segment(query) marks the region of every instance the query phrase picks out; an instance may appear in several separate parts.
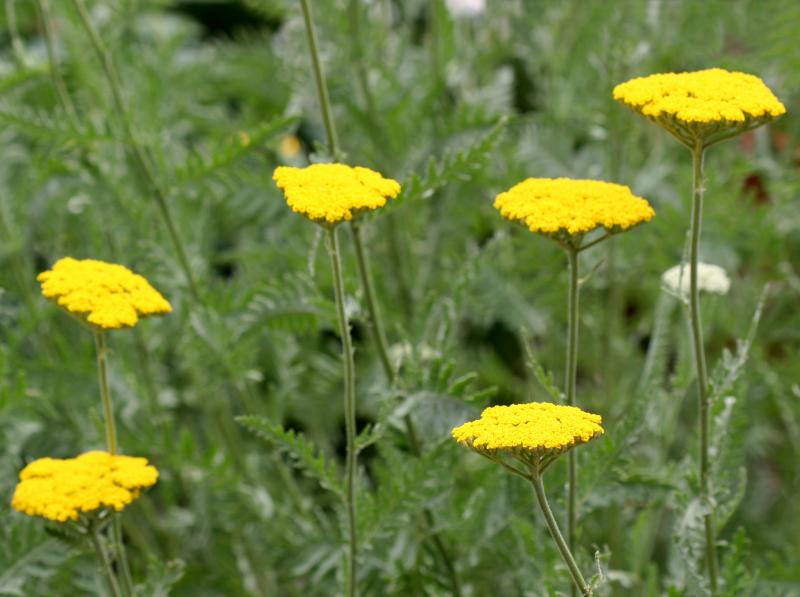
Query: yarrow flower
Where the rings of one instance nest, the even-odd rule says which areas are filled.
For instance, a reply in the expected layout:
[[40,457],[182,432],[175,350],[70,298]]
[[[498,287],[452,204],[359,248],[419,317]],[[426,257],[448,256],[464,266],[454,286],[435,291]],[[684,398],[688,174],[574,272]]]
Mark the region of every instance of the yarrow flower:
[[16,488],[11,504],[14,509],[30,516],[38,516],[57,522],[78,521],[82,514],[98,513],[103,510],[120,511],[138,497],[142,490],[155,484],[158,477],[158,470],[144,458],[116,455],[93,450],[75,458],[66,459],[42,458],[27,465],[19,474],[20,481]]
[[[730,280],[725,270],[720,266],[698,262],[698,287],[700,291],[720,295],[726,295],[730,287]],[[688,264],[679,264],[665,271],[662,276],[662,284],[672,294],[681,298],[685,299],[689,296],[690,288],[690,269]]]
[[334,225],[345,220],[349,220],[363,212],[376,209],[385,205],[388,199],[394,198],[400,193],[401,187],[397,181],[385,178],[380,174],[367,168],[349,166],[341,164],[315,164],[302,168],[282,166],[274,170],[273,179],[284,194],[288,205],[294,211],[319,224]]
[[490,456],[505,454],[521,458],[526,463],[536,462],[540,459],[549,459],[559,455],[580,444],[586,443],[603,433],[602,418],[598,415],[586,412],[576,407],[558,405],[550,403],[526,403],[507,406],[496,406],[485,409],[478,420],[468,422],[452,430],[452,435],[455,440],[482,454]]
[[71,314],[100,330],[134,327],[141,317],[170,313],[172,309],[170,303],[141,276],[123,266],[92,259],[77,260],[67,256],[57,261],[51,269],[40,274],[37,278],[41,285],[43,295]]
[[657,74],[636,78],[616,86],[613,91],[614,98],[663,127],[684,143],[691,146],[697,143],[708,145],[738,133],[761,125],[786,113],[785,107],[759,77],[741,72],[730,72],[718,67],[694,72]]
[[627,186],[595,180],[528,178],[497,196],[493,205],[506,219],[523,223],[532,231],[560,240],[564,240],[587,233],[602,226],[610,233],[623,231],[651,219],[656,213],[645,199],[635,196]]

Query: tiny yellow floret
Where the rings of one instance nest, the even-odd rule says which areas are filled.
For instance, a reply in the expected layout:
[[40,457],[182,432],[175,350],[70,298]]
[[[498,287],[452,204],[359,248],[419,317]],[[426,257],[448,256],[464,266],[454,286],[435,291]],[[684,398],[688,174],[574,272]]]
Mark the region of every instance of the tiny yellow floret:
[[88,514],[105,509],[120,511],[138,497],[142,490],[155,484],[158,477],[158,471],[145,458],[115,455],[99,451],[92,451],[71,459],[41,458],[27,465],[19,474],[20,481],[15,490],[11,504],[14,509],[30,516],[39,516],[56,522],[77,521],[81,514]]
[[558,405],[550,403],[526,403],[507,406],[494,406],[485,409],[478,420],[470,421],[452,430],[452,435],[456,441],[480,452],[493,453],[503,451],[509,451],[515,454],[526,453],[541,456],[561,453],[577,445],[588,442],[603,433],[602,418],[598,415],[586,412],[576,407]]
[[619,232],[654,218],[655,212],[645,199],[635,196],[627,186],[595,180],[528,178],[497,196],[493,205],[504,218],[524,224],[533,232],[556,238],[584,234],[602,226],[609,232]]
[[747,130],[761,125],[786,113],[785,107],[759,77],[741,72],[730,72],[718,67],[694,72],[657,74],[633,79],[616,86],[613,91],[613,98],[659,124],[686,143],[701,142],[720,134]]
[[394,198],[400,193],[401,187],[397,181],[385,178],[380,174],[367,168],[349,166],[341,164],[314,164],[303,168],[281,166],[274,171],[273,179],[284,194],[289,207],[294,211],[318,223],[331,225],[346,220],[350,220],[359,213],[383,207],[389,198]]
[[41,285],[43,295],[76,317],[101,330],[134,327],[141,317],[169,313],[172,309],[170,303],[141,276],[121,265],[90,259],[78,260],[68,256],[57,261],[50,270],[40,273],[37,278]]

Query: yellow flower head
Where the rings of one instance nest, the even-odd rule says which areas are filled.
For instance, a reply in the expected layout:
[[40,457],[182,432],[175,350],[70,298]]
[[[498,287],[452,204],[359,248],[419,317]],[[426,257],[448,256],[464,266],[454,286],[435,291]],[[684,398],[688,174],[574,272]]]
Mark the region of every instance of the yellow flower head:
[[633,195],[628,187],[612,183],[590,180],[528,178],[497,196],[494,205],[506,219],[524,224],[532,231],[560,240],[582,235],[602,226],[609,232],[618,232],[650,220],[656,213],[645,199]]
[[43,295],[93,327],[103,330],[133,327],[141,317],[169,313],[172,309],[170,303],[141,276],[134,273],[124,266],[91,259],[78,260],[68,257],[57,260],[51,269],[40,274],[37,278],[41,284]]
[[614,98],[662,126],[684,143],[691,146],[699,143],[707,145],[737,133],[759,126],[784,114],[787,110],[758,76],[737,72],[731,72],[718,68],[692,72],[656,74],[631,80],[616,86],[613,91]]
[[558,405],[550,403],[526,403],[507,406],[497,406],[486,408],[478,420],[471,421],[453,429],[451,434],[458,442],[484,454],[509,453],[516,456],[538,457],[548,457],[560,454],[579,444],[586,443],[603,433],[601,416],[586,412],[576,407]]
[[19,474],[20,481],[17,486],[11,504],[14,509],[30,516],[39,516],[56,522],[77,521],[82,513],[92,513],[105,509],[120,511],[138,497],[142,489],[155,485],[159,471],[144,458],[115,455],[99,451],[93,451],[74,458],[67,459],[41,458],[27,465]]
[[362,212],[376,209],[385,205],[388,198],[394,198],[400,193],[401,187],[395,180],[383,178],[379,173],[363,167],[352,167],[341,164],[316,164],[301,168],[281,166],[274,171],[273,179],[284,194],[291,209],[317,223],[331,225],[352,218]]

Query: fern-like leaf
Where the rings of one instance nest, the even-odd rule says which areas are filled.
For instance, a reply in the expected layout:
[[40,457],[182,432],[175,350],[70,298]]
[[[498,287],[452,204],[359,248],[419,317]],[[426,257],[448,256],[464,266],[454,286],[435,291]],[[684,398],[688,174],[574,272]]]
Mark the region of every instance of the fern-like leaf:
[[433,156],[427,162],[423,174],[413,173],[403,186],[403,194],[392,204],[398,204],[402,202],[429,198],[439,189],[454,181],[465,181],[471,179],[474,173],[483,169],[500,140],[508,124],[507,117],[501,117],[495,125],[488,132],[461,151],[450,153],[446,153],[437,161]]
[[239,423],[259,437],[271,444],[289,456],[294,466],[303,473],[319,482],[320,486],[343,499],[344,493],[336,463],[327,459],[322,453],[317,446],[303,435],[292,430],[288,430],[264,417],[254,416],[243,416],[235,418]]

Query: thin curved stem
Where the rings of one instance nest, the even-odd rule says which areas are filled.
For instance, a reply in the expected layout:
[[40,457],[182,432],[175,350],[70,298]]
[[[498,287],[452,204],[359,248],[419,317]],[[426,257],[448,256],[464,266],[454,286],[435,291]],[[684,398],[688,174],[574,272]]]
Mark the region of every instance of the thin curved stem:
[[98,529],[93,525],[89,530],[89,536],[99,560],[111,593],[115,597],[122,597],[122,593],[118,582],[113,570],[107,553],[102,544]]
[[[568,329],[565,382],[567,405],[576,406],[576,382],[577,368],[578,334],[579,287],[578,278],[578,250],[572,247],[567,247],[569,277],[568,306]],[[577,511],[577,459],[574,451],[570,451],[568,455],[568,513],[567,536],[570,549],[574,548],[575,542]]]
[[124,131],[129,143],[132,157],[139,167],[152,192],[158,208],[167,229],[191,293],[193,297],[198,303],[202,303],[201,295],[193,274],[184,246],[168,206],[168,192],[162,185],[155,173],[151,158],[137,137],[123,96],[121,83],[110,52],[105,46],[97,31],[93,25],[82,0],[73,0],[73,4],[78,12],[81,22],[89,37],[93,48],[100,62],[110,88],[117,113],[122,122]]
[[[703,167],[704,147],[698,143],[692,150],[693,170],[693,189],[690,239],[690,320],[696,368],[698,402],[700,418],[699,425],[699,471],[702,496],[709,502],[709,443],[710,427],[708,387],[708,378],[702,331],[698,277],[699,242],[702,227],[703,187]],[[714,514],[713,509],[704,516],[706,564],[712,594],[716,593],[717,589],[718,566],[716,548]]]
[[577,252],[581,252],[606,240],[612,236],[612,233],[606,232],[597,238],[577,248]]
[[389,357],[383,322],[375,295],[374,284],[369,266],[367,254],[364,248],[361,232],[360,223],[351,219],[350,227],[354,247],[357,259],[358,268],[367,306],[370,322],[370,329],[377,352],[387,378],[392,385],[395,381],[396,373]]
[[345,474],[346,480],[345,495],[349,540],[348,568],[344,574],[345,584],[345,595],[352,597],[356,594],[356,567],[357,549],[355,487],[355,476],[357,461],[355,419],[356,415],[355,398],[355,378],[353,354],[349,325],[345,309],[344,285],[336,227],[327,229],[326,248],[330,256],[334,285],[337,314],[343,354],[344,388],[344,404],[346,435],[346,463]]
[[328,144],[328,148],[334,159],[338,160],[340,150],[338,143],[338,139],[333,119],[326,81],[323,75],[318,49],[317,39],[310,7],[308,0],[300,0],[305,26],[314,75],[322,113]]
[[592,592],[584,579],[582,574],[572,554],[571,548],[567,544],[562,535],[556,521],[552,511],[547,501],[540,473],[534,473],[530,478],[533,485],[538,502],[544,516],[551,535],[555,541],[563,559],[567,566],[576,589],[585,597],[590,597]]

